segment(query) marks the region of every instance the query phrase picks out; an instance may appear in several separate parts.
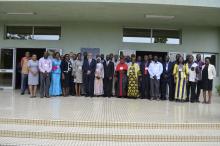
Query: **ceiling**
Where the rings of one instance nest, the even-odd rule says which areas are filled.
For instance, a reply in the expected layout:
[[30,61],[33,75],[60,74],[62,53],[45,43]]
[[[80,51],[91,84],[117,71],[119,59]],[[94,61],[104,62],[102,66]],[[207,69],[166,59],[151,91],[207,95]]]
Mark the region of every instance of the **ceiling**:
[[[183,6],[165,5],[141,4],[109,3],[96,3],[64,2],[0,2],[0,22],[23,22],[69,22],[81,21],[102,22],[107,22],[129,24],[129,23],[146,24],[155,25],[153,24],[170,25],[210,26],[220,26],[220,8],[203,7]],[[145,14],[161,15],[170,16],[175,16],[175,18],[171,20],[157,19],[146,19]],[[35,12],[37,15],[7,15],[8,12],[17,12],[21,13],[28,12]]]

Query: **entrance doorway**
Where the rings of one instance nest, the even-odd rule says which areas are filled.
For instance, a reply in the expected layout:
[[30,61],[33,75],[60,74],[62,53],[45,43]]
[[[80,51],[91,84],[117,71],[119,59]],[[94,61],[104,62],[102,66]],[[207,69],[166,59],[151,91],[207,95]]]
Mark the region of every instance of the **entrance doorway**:
[[165,56],[168,55],[168,52],[162,52],[148,51],[136,51],[136,56],[141,56],[142,58],[143,59],[145,55],[150,55],[151,54],[153,56],[158,56],[158,58],[162,57],[163,60]]
[[20,63],[23,56],[24,58],[25,52],[30,52],[31,56],[32,54],[36,54],[39,60],[43,55],[43,54],[46,50],[46,48],[36,48],[38,49],[34,48],[16,48],[16,64],[15,79],[15,87],[16,89],[20,89],[21,83],[21,70]]
[[0,48],[0,90],[3,89],[13,89],[14,87],[14,81],[15,75],[14,76],[15,59],[15,49],[11,48]]

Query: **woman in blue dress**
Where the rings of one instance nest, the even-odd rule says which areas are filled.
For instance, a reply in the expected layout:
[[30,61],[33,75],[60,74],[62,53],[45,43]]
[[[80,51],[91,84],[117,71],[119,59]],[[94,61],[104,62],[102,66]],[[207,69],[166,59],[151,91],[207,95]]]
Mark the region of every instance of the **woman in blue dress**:
[[52,66],[51,81],[50,88],[49,90],[50,96],[60,96],[62,94],[61,81],[61,71],[60,64],[61,66],[60,54],[61,53],[57,52],[56,51],[54,59],[52,61]]

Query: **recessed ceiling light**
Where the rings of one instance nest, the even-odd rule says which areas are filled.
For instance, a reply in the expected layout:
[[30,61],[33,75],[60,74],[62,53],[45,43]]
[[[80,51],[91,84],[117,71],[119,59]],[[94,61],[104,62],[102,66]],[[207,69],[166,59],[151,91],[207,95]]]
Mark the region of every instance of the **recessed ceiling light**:
[[36,15],[36,13],[34,12],[8,12],[5,14],[10,15]]
[[150,15],[146,14],[145,17],[147,19],[167,19],[168,20],[173,19],[176,17],[174,16],[159,15]]

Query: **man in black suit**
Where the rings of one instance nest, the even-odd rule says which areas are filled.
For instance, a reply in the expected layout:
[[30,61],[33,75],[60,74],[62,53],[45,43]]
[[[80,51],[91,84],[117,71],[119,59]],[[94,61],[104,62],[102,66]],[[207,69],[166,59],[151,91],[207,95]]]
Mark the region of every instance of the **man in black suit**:
[[165,99],[169,98],[169,100],[173,100],[174,96],[173,85],[173,74],[172,76],[173,70],[173,64],[170,60],[169,56],[165,56],[165,62],[163,62],[163,72],[161,76],[161,100],[167,100]]
[[140,78],[141,84],[141,98],[144,99],[150,99],[150,76],[148,70],[149,65],[150,63],[149,59],[147,55],[144,56],[144,60],[141,64],[140,66],[141,76],[141,80]]
[[83,68],[82,66],[83,71],[85,86],[86,97],[90,97],[88,96],[93,97],[94,95],[94,82],[95,76],[96,62],[93,58],[92,60],[92,53],[88,53],[87,59],[85,61],[84,59]]
[[107,97],[111,97],[112,95],[113,80],[114,72],[114,64],[110,58],[110,57],[108,54],[106,57],[106,61],[103,63],[104,67],[104,96]]

